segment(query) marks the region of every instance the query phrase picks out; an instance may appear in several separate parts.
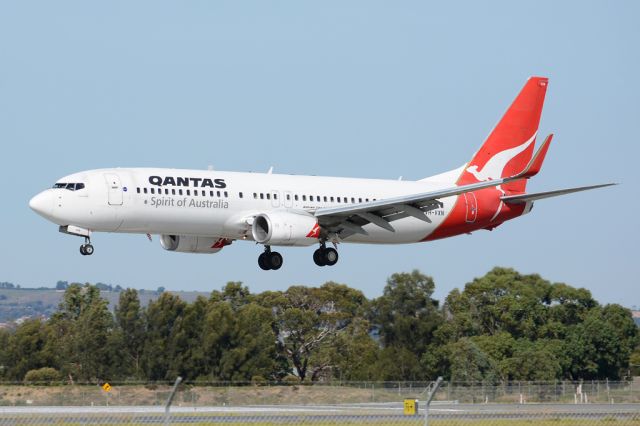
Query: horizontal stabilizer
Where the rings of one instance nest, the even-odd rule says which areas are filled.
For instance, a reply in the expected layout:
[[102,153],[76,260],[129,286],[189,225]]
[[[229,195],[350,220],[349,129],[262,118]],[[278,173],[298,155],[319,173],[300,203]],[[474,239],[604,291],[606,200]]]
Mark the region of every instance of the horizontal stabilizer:
[[528,201],[533,201],[577,192],[599,188],[615,185],[618,185],[615,183],[609,183],[605,184],[602,184],[590,186],[572,188],[552,191],[535,193],[518,195],[509,196],[505,196],[501,197],[501,200],[506,203],[513,204],[520,204],[524,203]]

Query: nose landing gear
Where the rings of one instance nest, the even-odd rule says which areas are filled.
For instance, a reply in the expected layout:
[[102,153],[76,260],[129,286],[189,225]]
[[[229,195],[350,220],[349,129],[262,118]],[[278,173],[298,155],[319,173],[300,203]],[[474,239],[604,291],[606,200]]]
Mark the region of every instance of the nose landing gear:
[[259,255],[258,259],[258,263],[259,267],[263,270],[279,270],[283,263],[283,258],[280,253],[276,252],[272,252],[270,246],[265,246],[265,249],[263,253]]
[[313,255],[313,259],[317,266],[331,266],[335,265],[338,261],[339,256],[337,251],[333,248],[327,248],[323,242],[320,247],[314,251]]
[[91,245],[89,237],[85,237],[85,242],[84,244],[80,246],[80,253],[84,256],[91,255],[94,253],[94,249],[93,245]]

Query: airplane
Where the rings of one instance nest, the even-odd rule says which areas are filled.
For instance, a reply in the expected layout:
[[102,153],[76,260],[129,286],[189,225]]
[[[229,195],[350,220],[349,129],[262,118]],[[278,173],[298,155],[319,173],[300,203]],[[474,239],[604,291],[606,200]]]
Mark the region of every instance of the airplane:
[[549,134],[534,153],[540,119],[549,79],[544,77],[530,77],[516,98],[470,161],[457,169],[415,181],[286,175],[271,173],[253,173],[153,168],[115,168],[84,171],[61,178],[52,187],[34,196],[29,203],[30,209],[59,226],[60,232],[85,238],[79,252],[84,256],[95,253],[90,236],[95,232],[124,233],[159,234],[162,248],[169,251],[191,253],[216,253],[236,241],[245,240],[261,244],[264,248],[257,260],[262,270],[278,270],[283,264],[283,256],[271,247],[318,245],[312,257],[317,266],[331,266],[338,262],[338,243],[398,244],[424,242],[470,233],[480,229],[492,230],[505,222],[531,212],[534,201],[570,193],[615,185],[611,183],[536,193],[525,192],[527,180],[539,172],[553,136]]

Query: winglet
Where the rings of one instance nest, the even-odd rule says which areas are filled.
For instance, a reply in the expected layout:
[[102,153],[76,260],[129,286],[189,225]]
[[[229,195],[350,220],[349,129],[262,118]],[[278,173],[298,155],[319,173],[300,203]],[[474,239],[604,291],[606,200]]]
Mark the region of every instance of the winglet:
[[517,178],[529,178],[536,175],[540,170],[553,137],[553,134],[549,134],[545,139],[539,148],[529,162],[523,171],[514,177]]

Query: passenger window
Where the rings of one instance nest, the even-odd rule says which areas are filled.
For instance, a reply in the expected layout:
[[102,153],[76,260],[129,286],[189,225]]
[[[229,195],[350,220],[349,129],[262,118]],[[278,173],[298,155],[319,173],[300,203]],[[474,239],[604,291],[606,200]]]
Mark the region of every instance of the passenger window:
[[168,195],[169,194],[169,190],[170,189],[166,188],[165,188],[164,192],[165,190],[165,195]]
[[175,189],[173,189],[171,190],[172,194],[173,195],[177,194],[176,193]]
[[314,201],[314,199],[313,195],[310,195],[309,197],[309,201]]
[[147,194],[148,190],[149,189],[145,188],[143,190],[144,194]]
[[253,198],[256,199],[257,199],[257,193],[253,193]]
[[290,194],[286,194],[286,199],[289,200],[291,199]]
[[150,192],[151,190],[151,194],[155,194],[155,188],[151,188]]
[[226,190],[224,193],[224,197],[227,198],[228,198],[228,193]]
[[324,196],[324,202],[327,202],[327,196]]
[[273,199],[276,200],[278,199],[277,195],[275,192],[273,195]]
[[214,195],[214,191],[210,191],[210,197],[213,197]]
[[266,197],[269,201],[271,199],[271,195],[272,194],[268,193],[267,192]]
[[337,201],[338,203],[341,202],[341,197],[337,197]]
[[137,187],[137,192],[138,194],[142,192],[141,191],[139,187]]
[[183,195],[183,190],[181,189],[179,189],[179,195]]
[[295,195],[294,196],[294,200],[297,201],[298,201],[299,198],[297,194]]
[[344,203],[348,203],[348,198],[346,197],[344,197]]
[[217,197],[221,197],[221,192],[219,191],[216,192],[217,196]]
[[351,203],[355,203],[355,198],[353,197],[351,197]]
[[187,189],[186,191],[186,195],[188,196],[192,195],[190,193],[190,189]]
[[306,201],[306,195],[303,195],[302,197],[302,201]]
[[367,198],[364,200],[367,202],[369,202],[369,199]]
[[263,200],[264,198],[264,194],[262,193],[260,193],[260,199]]
[[358,198],[359,201],[357,202],[362,203],[362,198]]
[[331,203],[332,202],[334,202],[334,198],[332,195],[330,198]]
[[239,192],[239,198],[243,198],[243,193],[241,192]]

